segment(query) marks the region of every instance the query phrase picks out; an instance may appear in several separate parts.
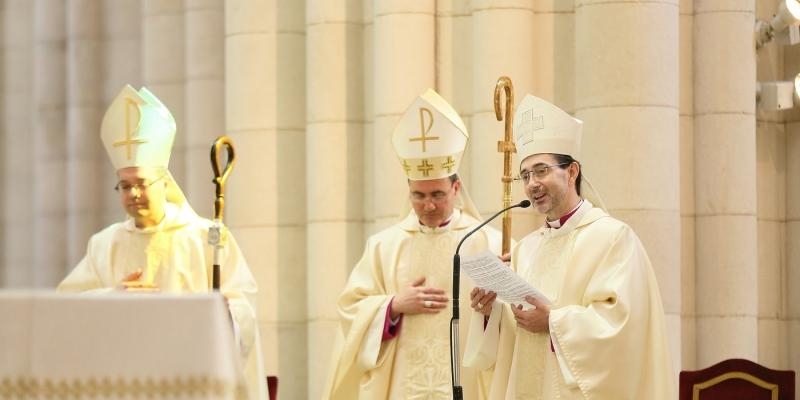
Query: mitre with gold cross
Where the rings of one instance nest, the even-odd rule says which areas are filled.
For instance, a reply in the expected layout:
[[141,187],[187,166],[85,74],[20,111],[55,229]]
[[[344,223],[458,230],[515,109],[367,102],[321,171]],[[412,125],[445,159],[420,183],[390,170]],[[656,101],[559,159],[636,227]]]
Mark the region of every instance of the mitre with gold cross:
[[392,140],[395,151],[409,180],[430,180],[444,178],[456,173],[468,141],[467,129],[455,109],[434,90],[428,89],[410,105],[398,123],[394,131]]
[[[176,132],[176,122],[169,110],[154,94],[144,87],[138,91],[126,84],[107,109],[101,124],[101,138],[111,162],[116,170],[132,167],[168,168],[169,161]],[[182,204],[187,200],[167,169],[167,199],[171,203]]]
[[168,166],[176,130],[176,123],[170,112],[159,99],[144,87],[137,91],[131,85],[126,85],[109,106],[102,121],[101,130],[101,137],[107,152],[113,165],[116,170],[128,167],[156,167],[167,168]]

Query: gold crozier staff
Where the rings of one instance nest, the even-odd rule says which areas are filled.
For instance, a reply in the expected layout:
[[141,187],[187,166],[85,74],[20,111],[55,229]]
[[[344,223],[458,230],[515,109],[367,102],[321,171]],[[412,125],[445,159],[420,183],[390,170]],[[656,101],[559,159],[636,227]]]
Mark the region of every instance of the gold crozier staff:
[[[233,168],[235,161],[235,156],[233,142],[229,137],[223,135],[216,139],[211,148],[210,154],[212,167],[214,174],[214,178],[213,182],[216,186],[216,196],[214,206],[214,224],[209,230],[208,238],[209,244],[213,246],[212,289],[218,292],[220,287],[220,276],[219,253],[223,246],[222,233],[222,223],[224,207],[224,197],[225,185],[228,177]],[[220,155],[220,151],[223,146],[226,148],[227,157],[227,161],[223,170]]]
[[[497,81],[494,93],[494,105],[496,117],[498,121],[503,121],[503,114],[501,108],[501,96],[504,91],[506,95],[505,110],[505,123],[504,140],[498,142],[498,152],[504,153],[504,169],[502,178],[503,188],[503,208],[507,208],[511,206],[512,202],[512,182],[511,169],[512,153],[516,152],[515,144],[513,140],[512,132],[514,111],[513,86],[511,79],[505,76],[501,76]],[[510,251],[511,237],[511,215],[510,211],[505,211],[502,222],[502,254],[508,254]]]

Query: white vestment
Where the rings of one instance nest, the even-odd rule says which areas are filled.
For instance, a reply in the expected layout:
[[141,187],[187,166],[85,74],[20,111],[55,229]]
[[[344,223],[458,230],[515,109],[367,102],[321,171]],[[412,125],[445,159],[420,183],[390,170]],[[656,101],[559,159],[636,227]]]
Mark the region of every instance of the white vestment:
[[[452,312],[450,306],[436,314],[404,315],[399,332],[393,339],[382,340],[387,309],[392,298],[414,280],[424,275],[426,279],[423,285],[444,289],[448,297],[452,298],[452,262],[458,241],[480,222],[456,208],[452,221],[445,227],[433,229],[421,227],[413,211],[401,222],[373,236],[368,240],[363,256],[353,270],[338,304],[341,321],[338,342],[334,347],[328,381],[324,390],[323,399],[452,399],[452,386],[450,360],[450,323]],[[488,249],[498,254],[501,249],[501,233],[491,227],[485,227],[468,238],[461,247],[460,255],[469,255]],[[481,372],[471,368],[461,368],[461,383],[465,399],[484,399],[491,371]],[[460,343],[462,350],[470,319],[483,321],[482,315],[471,310],[469,295],[473,285],[463,273],[460,282]]]
[[[471,330],[469,347],[501,349],[493,353],[484,351],[472,361],[475,366],[503,369],[510,363],[510,373],[507,382],[494,380],[492,390],[493,398],[522,399],[670,400],[676,398],[672,367],[669,356],[661,298],[651,264],[641,243],[631,228],[585,200],[573,216],[559,229],[543,227],[526,236],[512,252],[512,265],[520,276],[537,288],[552,301],[549,322],[549,333],[535,333],[516,327],[513,315],[507,305],[502,305],[504,311],[493,313],[486,331],[479,334]],[[509,353],[509,328],[515,331],[513,354]]]
[[[142,271],[141,281],[153,283],[164,293],[201,293],[210,291],[213,259],[213,249],[208,243],[208,231],[213,222],[198,216],[186,202],[180,207],[167,202],[165,218],[157,226],[143,229],[136,228],[132,218],[113,224],[92,236],[88,244],[86,255],[66,278],[57,287],[58,291],[69,292],[105,293],[113,290],[127,276],[138,270]],[[227,231],[219,257],[221,267],[220,292],[228,301],[229,308],[237,329],[251,399],[266,399],[266,387],[255,310],[257,285],[233,236]]]

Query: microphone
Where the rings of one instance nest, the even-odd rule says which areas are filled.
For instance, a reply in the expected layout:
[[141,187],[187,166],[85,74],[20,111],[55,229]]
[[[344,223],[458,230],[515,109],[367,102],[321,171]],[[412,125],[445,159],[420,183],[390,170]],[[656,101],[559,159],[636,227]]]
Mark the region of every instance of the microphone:
[[501,214],[514,208],[528,208],[531,204],[530,200],[524,200],[516,204],[510,206],[503,209],[484,221],[479,225],[464,236],[458,244],[453,259],[453,280],[452,289],[453,299],[450,338],[451,362],[451,376],[453,384],[453,398],[459,400],[463,398],[462,388],[460,382],[458,360],[458,353],[459,346],[458,342],[459,320],[459,309],[460,267],[460,249],[465,240]]

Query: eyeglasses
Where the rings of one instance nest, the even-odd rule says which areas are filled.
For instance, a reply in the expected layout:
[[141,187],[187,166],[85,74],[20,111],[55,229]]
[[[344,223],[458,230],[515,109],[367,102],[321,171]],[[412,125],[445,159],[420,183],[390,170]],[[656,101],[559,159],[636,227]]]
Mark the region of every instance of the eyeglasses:
[[544,164],[536,164],[531,171],[525,170],[520,172],[519,176],[514,178],[515,181],[521,181],[525,183],[529,182],[533,178],[540,180],[546,177],[549,173],[551,168],[555,167],[559,167],[571,164],[571,162],[565,162],[567,163],[562,163],[550,165]]
[[423,203],[429,200],[435,203],[439,203],[445,201],[452,190],[448,191],[435,191],[429,195],[419,192],[414,192],[410,193],[410,197],[413,202]]
[[129,193],[135,188],[140,194],[156,183],[165,177],[168,174],[164,174],[149,183],[140,183],[132,184],[127,182],[121,181],[115,185],[114,190],[121,193]]

